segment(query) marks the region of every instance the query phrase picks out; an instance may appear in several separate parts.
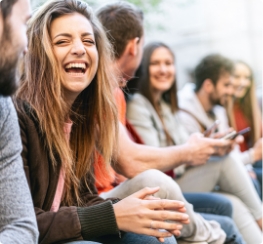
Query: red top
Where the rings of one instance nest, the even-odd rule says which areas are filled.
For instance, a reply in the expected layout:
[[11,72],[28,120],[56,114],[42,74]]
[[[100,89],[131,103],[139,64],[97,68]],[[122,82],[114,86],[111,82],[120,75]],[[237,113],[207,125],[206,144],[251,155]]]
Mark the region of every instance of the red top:
[[[236,130],[239,131],[245,128],[250,126],[249,122],[245,116],[242,110],[241,109],[239,104],[235,103],[234,106],[234,115],[236,127]],[[240,150],[243,152],[249,149],[249,143],[251,136],[251,131],[243,135],[244,137],[244,142],[240,144]]]

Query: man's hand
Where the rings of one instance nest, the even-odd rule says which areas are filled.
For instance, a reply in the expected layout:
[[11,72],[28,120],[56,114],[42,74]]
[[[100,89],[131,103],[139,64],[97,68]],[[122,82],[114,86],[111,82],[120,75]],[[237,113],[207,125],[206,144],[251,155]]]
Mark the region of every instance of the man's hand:
[[232,146],[233,141],[229,140],[225,140],[209,138],[205,138],[201,133],[195,133],[190,136],[190,137],[186,144],[190,147],[189,154],[189,161],[188,165],[192,166],[205,164],[207,161],[212,155],[223,156],[227,154]]
[[[237,137],[231,140],[231,138],[229,141],[230,143],[228,148],[224,148],[226,149],[222,151],[217,155],[221,156],[225,155],[229,153],[234,149],[236,145],[242,143],[244,141],[244,137],[242,135],[238,135]],[[229,128],[228,130],[224,132],[220,132],[212,134],[210,137],[211,138],[216,139],[220,139],[224,137],[228,134],[232,132],[233,131],[235,130],[233,128]]]

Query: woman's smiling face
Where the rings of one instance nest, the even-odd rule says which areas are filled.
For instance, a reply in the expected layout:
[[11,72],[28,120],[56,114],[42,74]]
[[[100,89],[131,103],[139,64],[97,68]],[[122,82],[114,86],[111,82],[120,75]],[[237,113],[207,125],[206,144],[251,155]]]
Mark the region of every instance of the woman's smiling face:
[[74,13],[72,14],[66,15],[56,18],[51,24],[51,29],[50,31],[54,54],[59,66],[59,70],[61,75],[63,91],[66,99],[68,99],[72,103],[78,95],[90,84],[97,72],[99,58],[92,26],[89,20],[84,16],[78,13]]
[[175,81],[175,75],[174,58],[170,51],[167,48],[163,47],[158,47],[158,48],[154,50],[151,56],[149,69],[150,81],[151,87],[155,90],[163,93],[164,92],[170,89],[173,84]]
[[233,85],[235,92],[234,96],[237,98],[243,98],[246,94],[251,85],[251,72],[250,70],[245,64],[241,63],[237,63],[235,66],[233,78]]

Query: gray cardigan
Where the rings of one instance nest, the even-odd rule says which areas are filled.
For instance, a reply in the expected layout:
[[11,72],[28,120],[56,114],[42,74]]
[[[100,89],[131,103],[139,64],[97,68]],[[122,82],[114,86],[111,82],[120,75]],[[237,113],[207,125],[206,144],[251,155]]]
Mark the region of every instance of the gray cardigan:
[[22,148],[19,127],[16,113],[11,99],[0,96],[0,243],[4,244],[27,243],[37,243],[38,237],[38,231],[30,192],[27,183],[22,164],[22,160],[20,155]]
[[[148,145],[158,147],[165,147],[169,145],[167,145],[166,136],[163,127],[162,123],[157,113],[152,105],[147,98],[140,94],[136,93],[128,103],[127,106],[127,118],[134,127],[136,131],[140,136],[145,144]],[[173,114],[169,105],[165,101],[161,100],[160,104],[162,116],[162,118],[171,137],[176,145],[182,144],[186,142],[189,136],[182,123],[178,117],[177,113]],[[181,166],[176,168],[175,167],[174,172],[178,175],[184,174],[184,165]]]
[[[143,140],[145,144],[152,146],[161,147],[166,147],[167,145],[166,138],[162,123],[157,113],[152,105],[147,98],[140,94],[136,93],[128,103],[127,106],[127,118],[134,127]],[[189,135],[183,126],[177,115],[172,113],[170,106],[165,101],[161,100],[160,104],[162,116],[164,122],[167,130],[175,143],[175,144],[179,145],[184,143],[188,140]]]

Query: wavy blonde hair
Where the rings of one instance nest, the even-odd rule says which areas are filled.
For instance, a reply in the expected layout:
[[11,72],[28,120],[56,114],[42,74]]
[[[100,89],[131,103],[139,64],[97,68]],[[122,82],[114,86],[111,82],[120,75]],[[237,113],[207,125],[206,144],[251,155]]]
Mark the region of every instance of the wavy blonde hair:
[[[40,125],[40,129],[45,138],[45,147],[48,152],[54,168],[61,162],[66,174],[66,188],[64,202],[69,205],[76,204],[80,206],[84,204],[81,200],[81,189],[88,187],[87,173],[93,175],[93,164],[96,159],[97,151],[103,156],[105,162],[110,162],[114,151],[118,134],[118,126],[117,111],[114,99],[113,92],[114,87],[118,85],[117,80],[111,69],[111,63],[113,59],[113,55],[111,46],[99,22],[93,13],[91,8],[85,2],[78,0],[53,0],[46,3],[38,9],[30,21],[28,31],[29,45],[24,64],[24,73],[21,80],[21,86],[17,94],[17,98],[24,100],[30,105],[35,112]],[[97,48],[99,56],[99,61],[97,73],[89,86],[79,94],[71,108],[70,109],[63,97],[62,83],[57,61],[54,55],[51,41],[50,32],[51,24],[53,20],[62,16],[73,13],[78,13],[86,17],[90,22],[93,28]],[[66,140],[63,129],[65,120],[69,117],[73,122],[71,137],[69,146]]]

